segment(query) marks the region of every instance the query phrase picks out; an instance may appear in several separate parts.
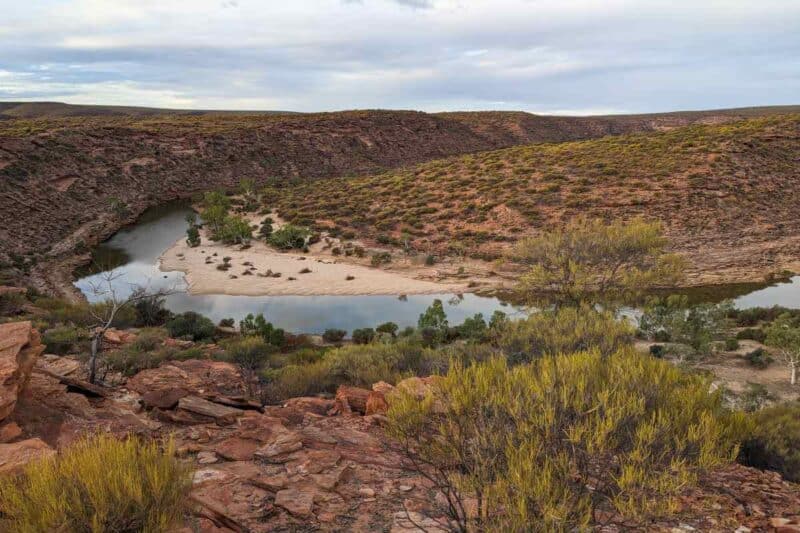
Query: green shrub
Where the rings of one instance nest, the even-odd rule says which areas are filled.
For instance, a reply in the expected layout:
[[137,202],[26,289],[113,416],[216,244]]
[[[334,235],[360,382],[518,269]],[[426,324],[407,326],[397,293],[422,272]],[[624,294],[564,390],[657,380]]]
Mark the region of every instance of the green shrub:
[[[502,357],[467,367],[456,364],[434,387],[432,394],[421,401],[412,394],[401,394],[390,404],[388,431],[418,463],[432,466],[426,470],[446,501],[442,509],[460,530],[513,531],[565,531],[594,529],[597,511],[614,512],[645,527],[649,518],[676,511],[678,495],[705,470],[729,463],[736,457],[738,440],[748,426],[743,415],[724,411],[721,393],[709,393],[709,380],[683,371],[658,359],[643,357],[628,348],[605,356],[596,350],[537,359],[534,363],[510,367]],[[477,497],[478,510],[467,515],[461,505],[466,497]]]
[[323,334],[322,337],[325,342],[332,343],[337,343],[343,340],[347,333],[345,330],[337,329],[326,329]]
[[481,313],[478,313],[471,317],[466,318],[463,323],[455,328],[458,337],[464,339],[475,341],[482,341],[486,339],[488,332],[488,327]]
[[282,250],[301,249],[306,245],[306,241],[310,234],[307,228],[287,224],[282,227],[272,232],[268,238],[268,243],[275,247]]
[[253,335],[261,336],[264,341],[276,347],[282,347],[286,345],[286,335],[283,329],[274,327],[271,322],[267,322],[263,315],[260,312],[258,315],[248,314],[240,323],[240,331],[244,336]]
[[185,338],[196,341],[207,340],[213,339],[216,329],[211,320],[193,311],[189,311],[181,314],[176,315],[165,324],[171,338]]
[[379,265],[387,264],[391,263],[392,257],[389,252],[379,252],[372,255],[370,262],[371,266],[376,267],[381,266]]
[[725,341],[725,350],[730,351],[734,351],[739,349],[739,343],[737,339],[735,338],[727,338]]
[[366,344],[371,343],[375,336],[375,330],[372,328],[362,328],[353,330],[352,335],[352,339],[355,344]]
[[763,343],[766,338],[766,334],[763,329],[759,328],[746,328],[736,333],[736,339],[741,340],[753,340],[757,342]]
[[765,369],[775,360],[762,348],[758,348],[745,355],[745,359],[750,366],[760,369]]
[[626,322],[618,320],[610,313],[597,311],[587,306],[577,308],[573,307],[563,307],[556,311],[545,311],[533,313],[529,318],[517,321],[509,321],[495,336],[495,344],[508,358],[509,362],[513,364],[528,362],[543,356],[575,352],[596,347],[604,356],[615,352],[632,341],[634,329]]
[[399,327],[396,323],[392,322],[385,322],[385,323],[378,325],[375,329],[376,332],[386,334],[392,337],[396,337],[397,332]]
[[[171,318],[172,313],[164,307],[165,300],[163,296],[157,294],[144,297],[135,301],[133,307],[135,314],[135,325],[138,327],[145,327],[162,325]],[[137,289],[134,293],[134,297],[138,294],[144,294],[145,289]]]
[[248,397],[252,397],[254,381],[260,370],[266,366],[272,354],[276,352],[276,347],[268,343],[261,337],[250,336],[250,337],[239,338],[227,343],[225,349],[228,360],[238,367],[243,380]]
[[162,344],[166,337],[166,334],[164,330],[157,328],[149,328],[140,330],[133,342],[131,344],[131,348],[140,351],[150,351],[154,350]]
[[77,350],[79,344],[88,340],[88,335],[86,331],[72,326],[63,326],[48,330],[43,334],[42,341],[46,346],[49,353],[63,355]]
[[740,455],[740,461],[746,465],[778,472],[787,480],[800,483],[800,448],[797,444],[800,440],[800,405],[793,403],[780,405],[763,409],[754,415],[754,422],[755,428],[749,438],[743,443]]
[[163,447],[155,441],[145,443],[133,438],[118,440],[108,435],[99,435],[78,442],[64,451],[55,459],[39,460],[28,465],[21,476],[0,479],[0,514],[5,520],[4,531],[17,533],[55,531],[105,532],[112,531],[123,533],[168,531],[179,525],[186,508],[186,502],[191,485],[191,470],[174,458],[175,449],[171,441]]
[[232,318],[224,318],[219,321],[218,325],[221,327],[227,328],[231,328],[235,326],[235,320]]
[[9,293],[0,294],[0,316],[11,316],[21,314],[23,311],[23,307],[26,302],[25,296],[21,294],[13,292],[7,292]]
[[665,349],[664,345],[658,344],[654,344],[650,346],[649,351],[650,355],[657,358],[663,358],[665,354]]

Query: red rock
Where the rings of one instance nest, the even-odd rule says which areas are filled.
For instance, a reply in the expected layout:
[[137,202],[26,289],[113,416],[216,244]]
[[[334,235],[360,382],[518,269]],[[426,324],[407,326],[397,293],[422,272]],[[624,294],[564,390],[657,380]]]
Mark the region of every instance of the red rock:
[[337,390],[333,412],[339,414],[348,414],[352,413],[365,414],[366,411],[367,399],[372,391],[356,387],[345,386],[341,385]]
[[299,450],[303,446],[302,441],[299,435],[292,431],[287,430],[283,433],[278,433],[272,441],[256,450],[255,455],[260,458],[272,463],[281,463],[289,460],[288,455],[292,452]]
[[257,441],[246,439],[234,436],[227,439],[217,444],[214,450],[216,454],[230,461],[248,461],[252,459],[256,450],[260,447]]
[[103,341],[113,344],[122,344],[122,339],[119,332],[113,329],[107,329],[103,334]]
[[382,393],[385,395],[396,388],[392,385],[383,381],[378,382],[373,384],[372,389],[373,391]]
[[383,414],[388,411],[388,403],[387,403],[383,393],[375,391],[371,391],[367,397],[365,415]]
[[0,422],[13,412],[18,397],[30,378],[31,372],[40,354],[46,349],[41,343],[38,331],[32,327],[31,323],[27,321],[0,324]]
[[0,443],[7,443],[12,441],[16,439],[23,434],[22,430],[16,422],[10,422],[0,427]]
[[179,400],[189,394],[188,391],[182,388],[170,388],[168,389],[161,389],[148,392],[141,396],[141,400],[145,407],[149,409],[156,408],[168,410],[174,409],[178,404]]
[[294,488],[290,488],[278,491],[275,497],[275,504],[283,508],[293,515],[298,517],[305,518],[309,517],[313,515],[314,493],[307,490],[302,491]]
[[0,444],[0,475],[11,474],[19,474],[29,462],[40,459],[53,456],[56,452],[43,441],[38,438],[30,439],[8,444]]
[[287,400],[284,404],[284,408],[292,409],[303,412],[309,412],[325,417],[334,405],[333,400],[314,397],[299,397]]
[[219,425],[226,425],[235,423],[236,419],[244,414],[244,411],[226,406],[217,404],[196,396],[185,396],[179,399],[178,404],[179,410],[187,411],[191,413],[214,419]]

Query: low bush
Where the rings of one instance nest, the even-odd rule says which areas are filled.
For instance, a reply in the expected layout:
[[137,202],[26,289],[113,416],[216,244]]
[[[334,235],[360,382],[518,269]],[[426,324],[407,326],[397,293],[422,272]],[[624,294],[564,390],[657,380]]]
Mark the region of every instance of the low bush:
[[800,439],[800,405],[794,403],[780,405],[763,409],[754,415],[754,430],[742,445],[740,455],[740,462],[746,465],[778,472],[787,480],[800,483],[800,447],[796,446]]
[[725,350],[730,351],[734,351],[739,349],[739,343],[737,339],[735,338],[729,338],[725,340],[725,345],[724,343]]
[[185,338],[196,341],[209,340],[213,339],[216,329],[212,321],[197,312],[190,311],[176,315],[166,323],[166,328],[172,338]]
[[154,350],[162,344],[166,337],[166,332],[159,328],[148,328],[140,330],[133,342],[131,344],[131,348],[141,351],[150,351]]
[[372,255],[370,262],[371,266],[376,267],[385,264],[391,263],[392,257],[389,252],[379,252]]
[[191,470],[174,458],[175,448],[171,442],[162,447],[157,441],[144,442],[134,439],[118,440],[111,436],[99,435],[78,442],[59,454],[58,458],[37,461],[28,465],[21,476],[0,479],[0,514],[5,520],[4,530],[11,532],[42,532],[46,531],[95,532],[113,531],[123,533],[168,531],[177,526],[182,518],[191,484]]
[[533,313],[528,319],[507,322],[495,335],[495,344],[507,356],[510,363],[514,364],[528,362],[543,356],[574,352],[594,348],[598,349],[602,355],[609,355],[632,341],[634,330],[627,322],[618,320],[610,313],[599,312],[589,307],[563,307],[556,311],[546,311]]
[[[537,359],[533,363],[509,367],[503,357],[466,367],[456,364],[422,402],[411,394],[401,394],[390,404],[388,431],[417,463],[431,466],[426,470],[435,488],[445,495],[441,509],[460,531],[566,531],[594,529],[601,514],[616,513],[631,524],[638,522],[646,529],[649,519],[676,511],[679,496],[703,471],[730,463],[736,458],[738,440],[748,428],[745,415],[724,410],[721,393],[709,393],[710,380],[683,371],[655,358],[642,357],[630,347],[607,355],[596,350]],[[463,504],[470,497],[479,507],[467,515]]]
[[322,337],[325,342],[333,343],[337,343],[343,340],[347,333],[345,330],[337,329],[326,329],[323,334]]
[[758,348],[745,355],[745,359],[750,366],[760,369],[765,369],[775,360],[762,348]]
[[753,340],[757,342],[763,343],[766,338],[766,334],[763,329],[759,328],[748,328],[738,331],[735,338],[738,340]]
[[85,343],[88,339],[88,334],[85,330],[71,326],[63,326],[48,330],[43,334],[42,339],[49,353],[61,355],[73,352],[78,350],[81,343]]
[[352,335],[352,339],[355,344],[367,344],[371,342],[375,337],[375,330],[372,328],[362,328],[353,330]]
[[397,332],[399,327],[396,323],[392,322],[386,322],[379,325],[374,329],[378,333],[386,334],[392,337],[396,337]]
[[303,227],[287,224],[282,227],[272,232],[267,239],[268,243],[277,248],[282,250],[301,249],[306,245],[306,241],[310,234],[309,230]]
[[650,346],[649,351],[650,355],[657,358],[663,358],[665,354],[665,349],[664,345],[658,344],[654,344]]

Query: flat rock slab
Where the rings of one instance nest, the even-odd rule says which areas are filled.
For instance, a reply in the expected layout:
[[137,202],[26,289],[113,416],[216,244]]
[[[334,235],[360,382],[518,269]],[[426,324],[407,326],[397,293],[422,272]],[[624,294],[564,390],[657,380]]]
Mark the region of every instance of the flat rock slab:
[[141,400],[145,407],[149,409],[156,408],[170,410],[175,408],[178,404],[179,400],[189,395],[188,391],[182,388],[167,388],[148,392],[142,395]]
[[313,515],[314,493],[306,490],[300,490],[293,488],[277,491],[275,498],[275,505],[282,507],[291,514],[297,517],[309,517]]
[[196,396],[185,396],[178,401],[178,408],[188,412],[212,418],[219,424],[224,425],[235,423],[236,419],[244,414],[244,411],[226,406],[217,404]]
[[39,438],[30,439],[9,444],[0,444],[0,475],[21,473],[25,466],[31,461],[48,457],[55,455],[55,451]]

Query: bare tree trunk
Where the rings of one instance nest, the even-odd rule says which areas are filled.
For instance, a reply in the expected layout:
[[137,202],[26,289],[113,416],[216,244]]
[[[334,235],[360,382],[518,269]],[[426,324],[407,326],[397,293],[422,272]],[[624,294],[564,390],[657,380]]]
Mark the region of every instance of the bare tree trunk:
[[797,368],[797,364],[794,360],[790,363],[791,373],[791,382],[790,380],[791,385],[795,385],[796,383]]
[[100,335],[95,334],[92,338],[91,344],[90,367],[89,383],[95,384],[96,378],[96,367],[97,359],[99,351],[100,339]]

